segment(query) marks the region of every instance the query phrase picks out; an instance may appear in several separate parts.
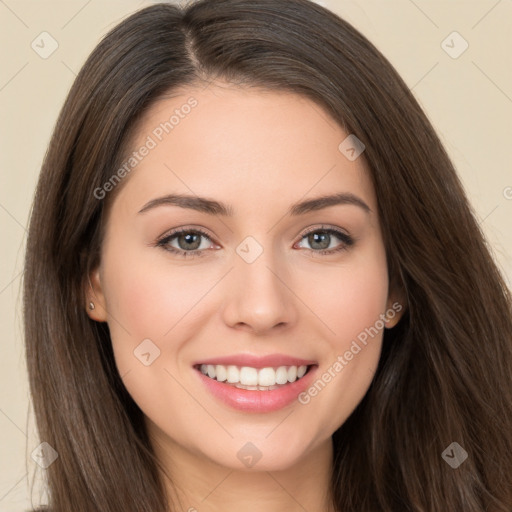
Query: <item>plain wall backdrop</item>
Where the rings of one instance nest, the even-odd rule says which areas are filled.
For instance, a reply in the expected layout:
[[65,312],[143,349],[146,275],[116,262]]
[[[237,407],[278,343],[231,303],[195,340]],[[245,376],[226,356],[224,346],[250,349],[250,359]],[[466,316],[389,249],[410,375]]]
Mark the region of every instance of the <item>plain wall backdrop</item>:
[[[42,160],[61,106],[79,69],[102,36],[126,16],[153,2],[129,0],[70,0],[50,1],[0,0],[1,49],[0,88],[1,149],[0,154],[0,224],[1,228],[0,313],[2,331],[0,370],[0,512],[18,512],[31,508],[31,482],[39,480],[44,472],[30,456],[39,443],[30,404],[23,348],[21,289],[26,231],[32,199]],[[512,275],[512,175],[511,171],[512,99],[512,0],[386,0],[327,0],[319,3],[331,9],[355,26],[377,46],[396,68],[413,92],[436,129],[453,160],[497,260],[510,286]],[[42,492],[37,484],[32,495],[36,505]]]

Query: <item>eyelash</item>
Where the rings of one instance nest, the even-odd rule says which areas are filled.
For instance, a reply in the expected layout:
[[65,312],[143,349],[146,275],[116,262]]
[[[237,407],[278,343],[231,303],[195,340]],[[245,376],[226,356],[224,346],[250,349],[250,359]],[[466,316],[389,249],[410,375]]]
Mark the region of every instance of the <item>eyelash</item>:
[[[184,258],[201,257],[205,255],[205,250],[200,250],[184,251],[168,245],[171,240],[182,234],[200,234],[212,242],[210,235],[199,228],[179,228],[168,233],[156,241],[155,245],[162,248],[167,251]],[[355,241],[352,237],[340,230],[330,227],[321,226],[302,233],[300,237],[300,242],[309,235],[315,233],[320,233],[333,235],[343,242],[335,249],[325,249],[321,250],[305,249],[316,255],[330,255],[344,251],[351,247]]]

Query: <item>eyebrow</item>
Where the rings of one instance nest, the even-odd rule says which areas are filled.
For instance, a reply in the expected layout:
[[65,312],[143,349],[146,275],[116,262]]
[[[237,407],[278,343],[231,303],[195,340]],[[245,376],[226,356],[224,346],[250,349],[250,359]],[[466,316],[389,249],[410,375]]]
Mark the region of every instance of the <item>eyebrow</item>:
[[[232,206],[210,199],[203,197],[179,194],[171,194],[148,201],[141,209],[138,213],[143,213],[160,206],[169,205],[177,206],[182,208],[191,209],[211,215],[219,215],[229,217],[234,216],[234,210]],[[371,212],[370,207],[359,197],[351,193],[337,193],[339,194],[326,195],[306,200],[292,205],[287,213],[292,216],[297,216],[332,206],[339,205],[353,205],[361,208],[367,213]]]

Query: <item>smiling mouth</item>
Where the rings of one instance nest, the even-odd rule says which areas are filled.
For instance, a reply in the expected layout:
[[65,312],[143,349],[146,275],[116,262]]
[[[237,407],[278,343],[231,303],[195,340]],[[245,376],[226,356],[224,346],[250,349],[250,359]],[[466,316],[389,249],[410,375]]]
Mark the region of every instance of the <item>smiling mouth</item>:
[[202,364],[193,366],[195,369],[211,379],[224,384],[241,389],[253,391],[269,391],[284,387],[303,378],[310,370],[314,365],[268,367],[262,368],[256,368],[247,366],[223,365],[210,365]]

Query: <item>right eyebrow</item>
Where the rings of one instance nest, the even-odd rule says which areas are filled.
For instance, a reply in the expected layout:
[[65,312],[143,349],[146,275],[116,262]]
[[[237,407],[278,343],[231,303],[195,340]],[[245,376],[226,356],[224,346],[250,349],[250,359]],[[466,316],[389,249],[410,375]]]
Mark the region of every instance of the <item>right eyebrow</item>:
[[232,217],[234,213],[232,207],[211,199],[194,196],[178,194],[170,194],[168,195],[153,199],[146,203],[138,213],[143,213],[158,206],[167,205],[172,205],[195,210],[212,215],[219,215]]

